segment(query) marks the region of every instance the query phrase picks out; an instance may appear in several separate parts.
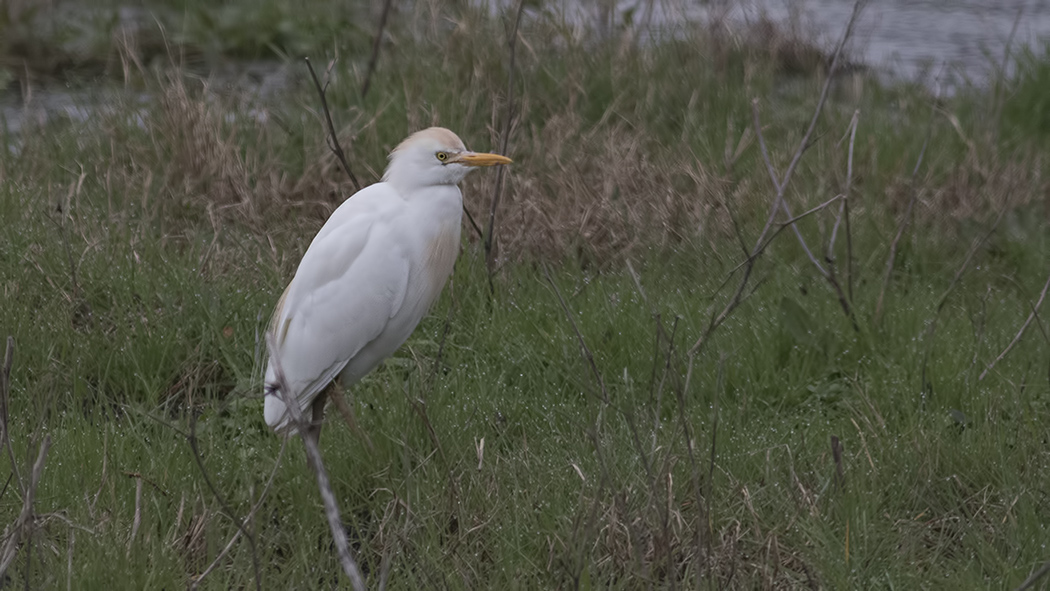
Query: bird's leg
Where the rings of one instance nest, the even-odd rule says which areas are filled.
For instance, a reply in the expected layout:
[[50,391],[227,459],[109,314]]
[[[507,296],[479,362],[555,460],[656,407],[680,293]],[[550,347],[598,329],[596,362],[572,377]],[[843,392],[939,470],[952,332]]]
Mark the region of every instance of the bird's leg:
[[365,443],[369,450],[374,450],[372,443],[366,433],[358,427],[355,414],[353,410],[353,402],[347,400],[340,385],[337,381],[333,381],[327,390],[328,396],[331,400],[350,428],[353,433],[361,438]]
[[312,439],[315,444],[319,446],[319,440],[321,429],[323,425],[324,415],[324,408],[328,397],[323,394],[317,396],[311,404],[311,410],[312,418],[306,432],[306,436]]

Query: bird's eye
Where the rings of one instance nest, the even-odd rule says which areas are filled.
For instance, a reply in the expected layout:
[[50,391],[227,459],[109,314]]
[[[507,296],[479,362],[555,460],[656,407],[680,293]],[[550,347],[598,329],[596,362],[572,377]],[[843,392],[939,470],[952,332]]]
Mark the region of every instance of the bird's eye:
[[448,153],[444,152],[437,152],[436,156],[438,160],[442,162],[446,162],[447,161],[449,157]]

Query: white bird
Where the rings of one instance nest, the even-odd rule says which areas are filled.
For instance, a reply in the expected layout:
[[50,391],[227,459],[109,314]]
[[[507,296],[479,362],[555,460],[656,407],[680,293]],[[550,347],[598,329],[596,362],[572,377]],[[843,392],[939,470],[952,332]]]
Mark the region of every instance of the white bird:
[[303,257],[294,276],[277,303],[269,329],[275,344],[265,374],[264,419],[276,432],[290,434],[297,432],[278,387],[274,355],[279,363],[292,399],[297,400],[306,418],[306,409],[312,406],[311,436],[318,439],[325,401],[324,390],[336,377],[346,388],[360,380],[405,342],[439,295],[450,274],[459,251],[463,196],[457,184],[475,167],[508,164],[512,160],[500,155],[468,151],[458,136],[446,128],[434,127],[412,134],[392,151],[382,180],[357,192],[338,207],[314,238]]

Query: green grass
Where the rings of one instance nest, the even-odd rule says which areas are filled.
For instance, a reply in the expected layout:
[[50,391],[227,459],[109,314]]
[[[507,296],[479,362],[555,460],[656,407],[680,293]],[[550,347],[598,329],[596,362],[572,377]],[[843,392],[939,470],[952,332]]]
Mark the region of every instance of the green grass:
[[[838,86],[787,196],[797,213],[830,199],[845,184],[846,143],[837,143],[859,108],[851,211],[854,328],[789,231],[781,233],[756,265],[748,297],[690,363],[687,352],[736,286],[718,288],[742,259],[729,211],[749,242],[757,238],[772,194],[753,136],[728,163],[750,121],[750,98],[758,98],[774,162],[786,166],[823,81],[820,69],[787,75],[769,51],[694,30],[679,39],[632,43],[573,35],[530,11],[519,50],[520,105],[500,234],[501,260],[491,295],[482,249],[467,229],[452,285],[404,348],[352,391],[360,434],[331,413],[321,444],[352,542],[374,589],[385,557],[390,561],[389,589],[478,588],[1014,588],[1047,559],[1050,413],[1047,339],[1041,318],[982,381],[978,376],[1013,339],[1044,286],[1050,254],[1041,130],[1016,126],[1026,98],[1038,97],[1045,58],[1035,58],[1014,81],[998,122],[993,97],[974,92],[943,102],[960,127],[931,112],[926,91],[862,81],[861,93]],[[253,588],[257,561],[264,589],[345,586],[301,444],[272,436],[262,421],[260,334],[307,241],[349,189],[326,149],[310,86],[291,86],[274,104],[208,94],[190,77],[147,69],[133,74],[152,99],[144,105],[116,94],[106,110],[85,122],[57,119],[23,131],[17,149],[0,152],[0,331],[16,341],[9,417],[13,451],[23,481],[44,435],[52,442],[34,503],[36,523],[8,573],[10,584],[49,588],[181,588],[204,570],[237,532],[236,524],[266,492],[248,531],[201,584],[208,589]],[[460,8],[431,28],[423,13],[396,20],[369,97],[358,98],[360,52],[338,64],[329,96],[358,174],[374,180],[390,147],[411,130],[434,122],[450,126],[478,150],[497,145],[507,75],[502,21]],[[875,313],[890,245],[911,196],[918,194],[912,224],[903,234],[880,317]],[[799,223],[809,243],[823,253],[835,221],[830,208]],[[495,175],[482,172],[464,184],[467,203],[477,217],[486,210]],[[12,478],[0,497],[0,523],[13,524],[21,509],[21,492]],[[592,354],[600,385],[559,300],[559,293]],[[952,287],[973,240],[989,235]],[[837,482],[832,437],[841,441],[843,481]],[[188,443],[195,436],[217,500]],[[835,252],[842,281],[846,252],[842,234]],[[925,165],[910,176],[929,129]],[[242,116],[251,106],[266,110],[265,121]]]

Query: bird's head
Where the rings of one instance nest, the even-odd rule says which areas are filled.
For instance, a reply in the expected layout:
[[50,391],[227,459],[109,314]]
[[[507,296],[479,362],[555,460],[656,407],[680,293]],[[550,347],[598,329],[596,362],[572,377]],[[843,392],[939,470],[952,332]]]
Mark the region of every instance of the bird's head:
[[470,152],[458,136],[450,130],[439,127],[432,127],[414,133],[398,145],[390,155],[388,165],[382,180],[393,184],[403,191],[435,185],[453,185],[458,183],[475,167],[512,163],[509,158],[496,154]]

